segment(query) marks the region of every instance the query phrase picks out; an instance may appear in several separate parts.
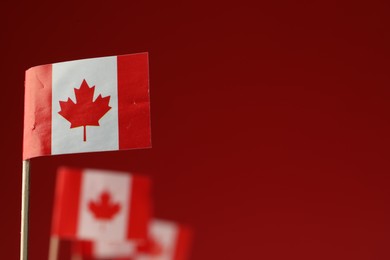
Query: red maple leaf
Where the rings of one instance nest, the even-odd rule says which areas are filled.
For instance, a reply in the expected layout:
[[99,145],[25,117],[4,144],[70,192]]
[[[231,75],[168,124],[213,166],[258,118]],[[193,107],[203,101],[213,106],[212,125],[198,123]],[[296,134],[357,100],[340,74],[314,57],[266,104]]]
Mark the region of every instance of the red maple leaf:
[[150,237],[147,241],[138,245],[137,250],[139,252],[148,254],[153,256],[157,256],[162,255],[163,251],[164,251],[162,245],[158,243],[155,239],[151,238]]
[[120,211],[121,207],[122,206],[118,203],[113,203],[111,200],[111,194],[107,191],[105,191],[101,193],[98,201],[91,201],[87,204],[90,210],[93,214],[96,219],[105,220],[110,220]]
[[71,123],[70,128],[74,128],[82,126],[84,127],[83,131],[84,135],[84,141],[86,141],[86,126],[99,126],[99,120],[112,108],[109,106],[110,96],[104,97],[100,95],[93,101],[95,86],[89,87],[89,86],[85,79],[84,79],[79,89],[74,89],[75,94],[76,98],[76,103],[73,102],[69,97],[67,101],[59,101],[61,109],[58,113]]

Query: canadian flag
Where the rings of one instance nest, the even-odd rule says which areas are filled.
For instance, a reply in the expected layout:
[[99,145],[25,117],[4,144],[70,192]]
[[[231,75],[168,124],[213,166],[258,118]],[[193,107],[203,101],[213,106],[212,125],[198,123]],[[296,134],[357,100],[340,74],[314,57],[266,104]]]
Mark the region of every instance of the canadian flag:
[[148,74],[148,53],[135,54],[88,59],[57,63],[33,67],[26,71],[25,84],[25,106],[24,129],[23,159],[46,155],[130,149],[137,148],[146,148],[151,146],[150,121],[149,85]]
[[189,252],[192,236],[192,232],[189,227],[172,222],[163,220],[153,220],[149,225],[149,237],[146,243],[142,244],[139,246],[136,254],[133,259],[136,260],[187,260],[189,257]]
[[77,260],[77,257],[81,259],[94,259],[109,259],[120,260],[124,259],[127,260],[134,256],[137,250],[137,243],[129,241],[116,242],[98,241],[87,241],[74,240],[72,243],[72,254]]
[[152,220],[149,225],[149,236],[146,242],[136,243],[131,241],[113,242],[97,241],[93,242],[89,241],[73,241],[73,254],[82,257],[82,259],[109,259],[120,260],[124,259],[133,260],[185,260],[189,259],[189,252],[192,236],[192,232],[189,227],[172,222],[161,220]]
[[147,236],[151,213],[150,181],[147,177],[103,170],[60,168],[57,177],[53,214],[52,231],[52,235],[64,238],[73,239],[96,240],[107,241],[144,240]]

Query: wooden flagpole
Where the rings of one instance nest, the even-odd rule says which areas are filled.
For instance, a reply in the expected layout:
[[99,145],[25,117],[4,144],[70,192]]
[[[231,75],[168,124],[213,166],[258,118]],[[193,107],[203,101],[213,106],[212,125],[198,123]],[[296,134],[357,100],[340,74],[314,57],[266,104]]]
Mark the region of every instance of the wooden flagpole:
[[60,243],[59,237],[55,236],[51,236],[50,238],[49,253],[49,260],[56,260],[58,259],[59,247],[59,241]]
[[23,160],[22,177],[22,185],[21,218],[21,229],[20,252],[20,260],[27,260],[28,258],[28,235],[29,213],[29,200],[30,178],[30,161],[28,160]]

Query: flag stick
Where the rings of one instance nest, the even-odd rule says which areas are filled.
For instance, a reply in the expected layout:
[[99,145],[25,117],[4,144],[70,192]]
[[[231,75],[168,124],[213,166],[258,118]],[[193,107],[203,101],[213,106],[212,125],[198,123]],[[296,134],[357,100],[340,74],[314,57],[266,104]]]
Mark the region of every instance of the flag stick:
[[20,253],[20,259],[23,260],[27,260],[28,258],[28,225],[29,219],[28,221],[29,215],[29,200],[30,178],[30,161],[28,160],[23,160],[22,177],[22,185],[21,218],[21,230]]
[[59,245],[59,241],[60,243],[59,237],[55,236],[51,236],[50,238],[49,253],[49,260],[56,260],[58,259]]

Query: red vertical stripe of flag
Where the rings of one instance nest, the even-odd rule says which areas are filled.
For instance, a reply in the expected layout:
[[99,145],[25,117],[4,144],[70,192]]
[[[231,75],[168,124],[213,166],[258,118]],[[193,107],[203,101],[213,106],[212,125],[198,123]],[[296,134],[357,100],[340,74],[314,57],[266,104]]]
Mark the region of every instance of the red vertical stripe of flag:
[[148,67],[148,53],[142,53],[144,54],[117,56],[118,86],[118,103],[119,145],[119,149],[127,149],[139,147],[151,147],[150,122],[149,90]]
[[28,85],[25,89],[24,133],[23,150],[23,158],[24,160],[32,157],[51,154],[51,139],[52,89],[52,65],[44,65],[40,66],[34,67],[26,71],[25,80]]
[[67,168],[65,171],[60,169],[57,178],[56,191],[54,204],[53,221],[52,233],[56,235],[60,235],[63,237],[75,238],[74,237],[77,233],[78,223],[79,207],[81,186],[81,182],[82,170],[70,169]]
[[131,199],[130,215],[129,218],[131,223],[138,223],[135,225],[128,225],[128,234],[127,236],[129,239],[143,237],[147,237],[148,229],[149,222],[152,215],[152,210],[151,208],[152,202],[150,197],[151,183],[149,178],[140,176],[135,176],[137,177],[132,178]]
[[177,238],[176,248],[175,253],[173,260],[187,260],[189,257],[189,252],[192,239],[192,230],[189,228],[184,226],[180,226],[179,232]]

